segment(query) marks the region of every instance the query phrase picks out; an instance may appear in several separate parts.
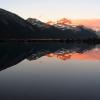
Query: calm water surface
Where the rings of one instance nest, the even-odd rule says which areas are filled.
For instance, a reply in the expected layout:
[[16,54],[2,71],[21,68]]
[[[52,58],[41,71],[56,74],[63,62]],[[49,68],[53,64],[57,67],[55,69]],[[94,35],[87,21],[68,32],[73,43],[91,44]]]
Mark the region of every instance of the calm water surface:
[[100,45],[92,44],[87,44],[79,43],[81,44],[73,43],[0,43],[0,95],[1,100],[100,100],[100,49]]

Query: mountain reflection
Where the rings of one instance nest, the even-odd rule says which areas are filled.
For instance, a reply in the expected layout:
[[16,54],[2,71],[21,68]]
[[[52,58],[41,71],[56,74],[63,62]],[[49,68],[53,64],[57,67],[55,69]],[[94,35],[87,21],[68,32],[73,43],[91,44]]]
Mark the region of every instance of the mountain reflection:
[[10,67],[17,64],[23,60],[26,59],[30,61],[33,60],[35,60],[43,56],[54,57],[64,60],[71,59],[91,59],[89,60],[95,59],[99,60],[100,58],[99,54],[100,54],[99,50],[99,45],[93,44],[76,43],[63,43],[57,42],[59,43],[55,42],[56,43],[52,42],[44,42],[40,43],[34,42],[36,43],[0,43],[0,70],[2,70]]

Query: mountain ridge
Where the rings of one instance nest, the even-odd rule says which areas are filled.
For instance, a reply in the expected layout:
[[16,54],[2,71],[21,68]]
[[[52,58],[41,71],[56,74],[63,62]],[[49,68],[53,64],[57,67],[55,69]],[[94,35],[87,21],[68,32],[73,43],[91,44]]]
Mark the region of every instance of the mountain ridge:
[[93,40],[98,38],[97,34],[95,33],[97,32],[89,28],[87,28],[83,26],[74,26],[74,27],[70,25],[65,25],[65,26],[57,24],[53,25],[50,25],[46,23],[40,21],[36,19],[30,18],[29,18],[26,20],[25,20],[17,15],[17,14],[12,13],[3,9],[0,9],[0,39],[16,39],[14,40],[23,39],[21,40],[30,39],[58,39],[75,40],[84,40],[93,39]]

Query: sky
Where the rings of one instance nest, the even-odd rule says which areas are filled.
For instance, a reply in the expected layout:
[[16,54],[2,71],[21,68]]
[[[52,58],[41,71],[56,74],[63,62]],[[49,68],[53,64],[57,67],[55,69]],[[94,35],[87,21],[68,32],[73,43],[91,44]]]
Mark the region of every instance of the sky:
[[0,8],[2,8],[13,12],[17,14],[26,19],[27,18],[29,17],[36,18],[43,20],[51,20],[49,19],[53,20],[65,17],[69,19],[100,19],[100,0],[0,0]]

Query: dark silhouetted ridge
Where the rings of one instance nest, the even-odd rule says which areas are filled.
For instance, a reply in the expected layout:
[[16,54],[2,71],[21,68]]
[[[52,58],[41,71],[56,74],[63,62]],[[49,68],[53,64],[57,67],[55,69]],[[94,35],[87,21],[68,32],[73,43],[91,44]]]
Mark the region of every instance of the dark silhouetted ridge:
[[26,21],[22,18],[15,14],[14,14],[2,9],[0,9],[0,39],[10,39],[8,38],[12,39],[27,38],[29,38],[34,37],[36,30],[37,29],[33,28],[31,24]]
[[49,39],[53,40],[57,39],[64,40],[91,40],[93,41],[98,38],[98,36],[94,30],[87,28],[83,26],[79,26],[63,25],[58,24],[52,25],[50,25],[46,23],[40,21],[36,19],[29,18],[26,20],[25,20],[17,15],[5,10],[1,9],[0,10],[0,40],[20,40],[18,39],[27,40],[31,40],[38,39],[36,40],[43,39]]

